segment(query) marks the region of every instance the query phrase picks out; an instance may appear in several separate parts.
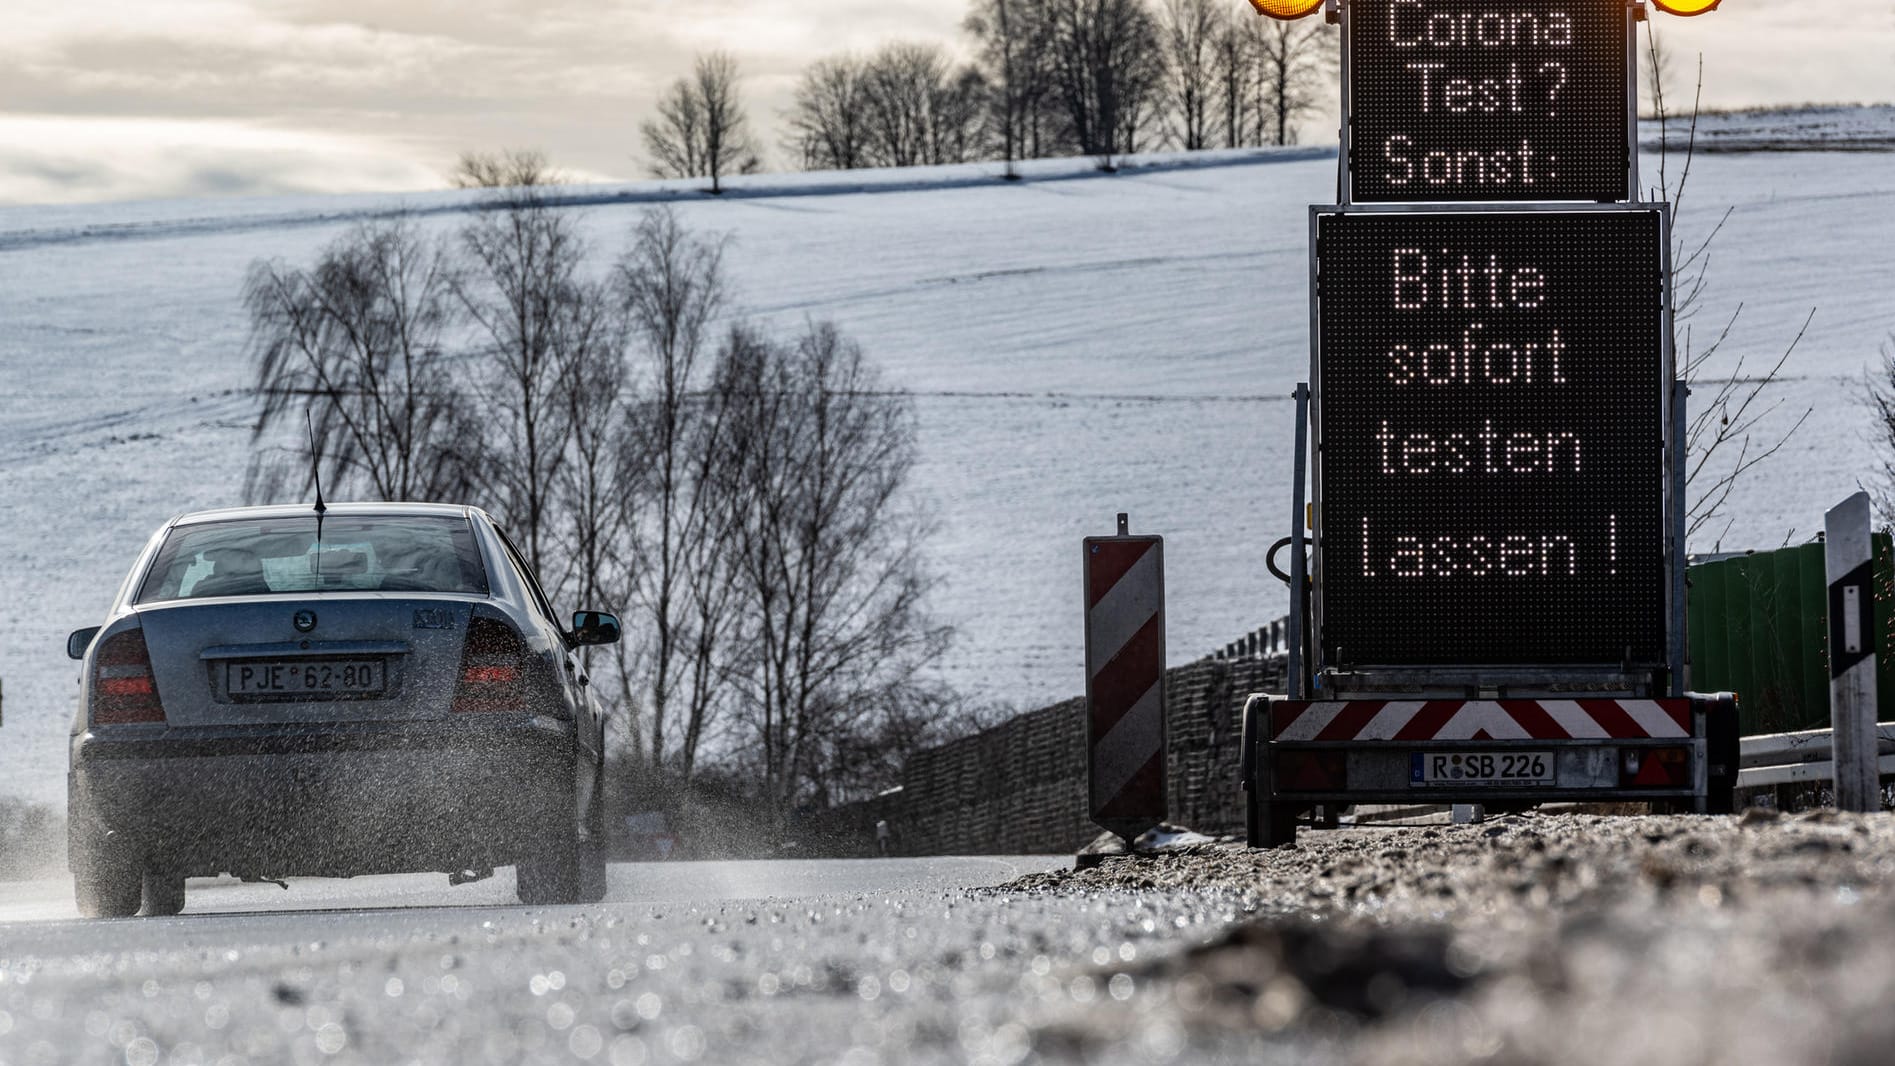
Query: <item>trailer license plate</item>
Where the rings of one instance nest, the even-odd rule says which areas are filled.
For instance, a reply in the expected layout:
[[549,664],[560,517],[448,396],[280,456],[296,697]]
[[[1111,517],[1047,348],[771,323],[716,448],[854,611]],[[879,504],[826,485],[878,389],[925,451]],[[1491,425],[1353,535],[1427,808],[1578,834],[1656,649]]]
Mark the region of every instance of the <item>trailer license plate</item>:
[[385,663],[373,660],[353,661],[330,661],[307,663],[257,661],[227,664],[227,691],[234,696],[295,695],[376,695],[385,689]]
[[1496,786],[1540,786],[1554,784],[1554,757],[1549,751],[1487,751],[1483,752],[1416,752],[1411,755],[1411,786],[1457,785]]

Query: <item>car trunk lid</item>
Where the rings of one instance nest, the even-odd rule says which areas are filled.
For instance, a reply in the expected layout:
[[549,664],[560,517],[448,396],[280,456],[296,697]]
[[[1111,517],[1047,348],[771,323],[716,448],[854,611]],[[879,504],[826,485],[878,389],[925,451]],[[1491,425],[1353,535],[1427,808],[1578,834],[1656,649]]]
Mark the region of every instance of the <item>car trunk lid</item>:
[[467,599],[419,594],[358,593],[354,594],[259,596],[157,604],[137,608],[167,724],[176,727],[432,719],[448,715],[472,607]]

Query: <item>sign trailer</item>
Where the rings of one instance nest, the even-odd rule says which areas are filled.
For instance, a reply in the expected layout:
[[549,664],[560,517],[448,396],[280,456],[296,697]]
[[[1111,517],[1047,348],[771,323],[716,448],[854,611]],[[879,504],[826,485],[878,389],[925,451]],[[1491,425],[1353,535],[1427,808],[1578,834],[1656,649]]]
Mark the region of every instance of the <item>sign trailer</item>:
[[[1685,810],[1728,809],[1734,772],[1731,701],[1683,693],[1683,394],[1673,350],[1669,205],[1637,202],[1635,22],[1645,13],[1635,0],[1335,0],[1332,19],[1342,24],[1343,123],[1337,205],[1311,208],[1311,377],[1307,397],[1309,485],[1307,581],[1292,579],[1292,619],[1311,620],[1293,657],[1288,697],[1253,697],[1244,714],[1244,775],[1252,845],[1288,844],[1304,811],[1362,802],[1523,805],[1554,800],[1648,800]],[[1305,514],[1299,475],[1295,512]]]

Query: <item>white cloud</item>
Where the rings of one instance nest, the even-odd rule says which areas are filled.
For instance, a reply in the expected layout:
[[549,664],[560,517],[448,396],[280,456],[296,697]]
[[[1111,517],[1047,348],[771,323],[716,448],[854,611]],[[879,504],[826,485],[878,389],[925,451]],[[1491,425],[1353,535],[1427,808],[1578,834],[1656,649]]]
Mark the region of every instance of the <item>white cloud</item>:
[[262,128],[240,123],[201,120],[89,119],[43,116],[0,116],[0,202],[43,203],[201,196],[424,189],[445,184],[441,172],[386,145],[365,139]]
[[1687,19],[1654,11],[1649,19],[1672,56],[1674,91],[1690,92],[1696,81],[1698,55],[1704,59],[1704,97],[1707,107],[1736,107],[1813,102],[1895,103],[1895,4],[1884,0],[1797,0],[1788,3],[1765,0],[1726,0],[1717,10]]
[[[896,39],[937,40],[960,49],[965,0],[58,0],[12,6],[0,51],[0,114],[0,157],[0,201],[76,200],[244,192],[394,190],[433,186],[462,149],[536,148],[568,173],[630,177],[644,172],[637,130],[666,83],[687,72],[695,53],[720,47],[739,59],[756,132],[772,154],[796,75],[812,59]],[[1714,106],[1895,99],[1895,4],[1885,0],[1728,0],[1719,11],[1693,20],[1653,14],[1683,71],[1699,49],[1706,57],[1706,102]]]

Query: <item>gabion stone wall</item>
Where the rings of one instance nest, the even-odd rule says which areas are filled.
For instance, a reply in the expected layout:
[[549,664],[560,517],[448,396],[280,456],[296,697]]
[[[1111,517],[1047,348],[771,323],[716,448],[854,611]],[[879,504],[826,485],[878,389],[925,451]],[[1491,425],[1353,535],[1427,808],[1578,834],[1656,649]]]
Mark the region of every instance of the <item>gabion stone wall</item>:
[[[848,854],[871,854],[873,838],[859,839],[863,826],[887,818],[895,852],[908,855],[1053,853],[1077,850],[1099,833],[1086,814],[1086,755],[1083,699],[1072,699],[1019,716],[986,732],[918,753],[908,762],[901,791],[831,812],[837,829],[836,850]],[[1166,708],[1171,821],[1205,833],[1240,833],[1243,822],[1238,767],[1242,708],[1248,693],[1283,690],[1282,659],[1204,659],[1167,672]]]

